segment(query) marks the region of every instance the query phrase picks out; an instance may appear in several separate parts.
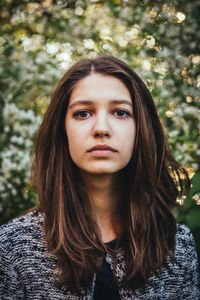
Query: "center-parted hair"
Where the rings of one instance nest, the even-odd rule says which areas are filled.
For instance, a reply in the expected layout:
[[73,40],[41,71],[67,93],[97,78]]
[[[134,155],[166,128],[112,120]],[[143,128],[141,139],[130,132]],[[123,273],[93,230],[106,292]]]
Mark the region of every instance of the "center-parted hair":
[[39,197],[41,209],[45,216],[44,227],[48,250],[58,258],[56,267],[59,271],[59,282],[74,292],[81,293],[82,288],[88,287],[91,283],[94,272],[100,273],[102,259],[109,251],[114,257],[118,250],[110,250],[101,240],[99,230],[94,218],[91,202],[83,183],[78,175],[77,169],[70,156],[65,126],[65,117],[71,94],[77,82],[93,73],[97,73],[107,76],[113,76],[121,80],[128,89],[131,95],[133,106],[133,113],[136,125],[136,136],[132,157],[128,165],[120,171],[121,185],[121,221],[123,225],[123,231],[118,243],[124,252],[125,264],[125,276],[119,284],[124,287],[138,288],[149,282],[149,277],[153,274],[159,276],[167,254],[173,260],[175,245],[176,223],[171,210],[176,205],[176,198],[187,192],[189,185],[187,173],[172,156],[167,145],[162,126],[160,121],[152,98],[145,84],[135,72],[124,62],[111,56],[101,56],[94,59],[82,59],[69,69],[58,84],[54,92],[37,135],[34,149],[33,176]]

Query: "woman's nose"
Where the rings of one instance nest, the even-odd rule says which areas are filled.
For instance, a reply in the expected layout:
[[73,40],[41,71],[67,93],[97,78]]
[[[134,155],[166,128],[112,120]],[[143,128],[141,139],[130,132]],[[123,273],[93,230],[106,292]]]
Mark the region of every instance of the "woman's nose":
[[93,136],[98,137],[102,137],[107,136],[107,137],[111,136],[111,129],[109,125],[108,117],[104,114],[101,114],[96,116],[95,123],[93,129]]

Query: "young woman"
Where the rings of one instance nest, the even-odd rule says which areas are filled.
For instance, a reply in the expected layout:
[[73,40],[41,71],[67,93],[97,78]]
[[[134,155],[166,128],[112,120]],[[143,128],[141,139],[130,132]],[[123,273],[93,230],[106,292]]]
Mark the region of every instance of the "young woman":
[[102,56],[95,59],[83,59],[70,68],[57,86],[38,132],[34,150],[33,172],[40,203],[35,209],[1,227],[0,232],[0,291],[1,299],[110,299],[193,299],[199,299],[197,259],[193,237],[186,226],[177,224],[171,211],[176,204],[176,198],[187,192],[189,187],[187,172],[176,161],[170,153],[151,95],[142,80],[128,65],[116,58],[108,56]]

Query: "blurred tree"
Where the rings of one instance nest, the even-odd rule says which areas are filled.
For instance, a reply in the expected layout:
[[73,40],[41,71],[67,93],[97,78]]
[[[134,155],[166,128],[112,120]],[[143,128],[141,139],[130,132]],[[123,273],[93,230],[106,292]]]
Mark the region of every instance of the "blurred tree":
[[200,39],[200,21],[199,17],[200,5],[199,1],[174,0],[153,2],[149,0],[136,1],[118,0],[78,0],[74,1],[54,0],[35,1],[23,0],[1,0],[0,5],[1,24],[0,31],[0,66],[1,70],[0,121],[1,134],[0,141],[0,219],[3,223],[32,206],[37,196],[31,191],[30,182],[30,155],[33,143],[34,135],[47,106],[53,88],[69,66],[81,57],[94,57],[100,53],[112,54],[124,60],[136,70],[147,84],[154,98],[173,152],[178,161],[188,168],[191,176],[195,173],[192,179],[193,186],[184,206],[175,212],[178,221],[186,223],[192,230],[200,249],[200,241],[197,233],[200,228],[200,207],[194,203],[200,204],[200,170],[199,123],[200,55],[199,43]]

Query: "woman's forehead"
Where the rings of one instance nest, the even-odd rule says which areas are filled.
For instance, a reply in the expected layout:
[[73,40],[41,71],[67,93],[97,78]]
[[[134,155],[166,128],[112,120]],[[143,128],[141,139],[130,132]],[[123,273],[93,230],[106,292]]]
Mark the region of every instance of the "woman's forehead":
[[89,101],[93,101],[98,100],[100,101],[104,99],[115,100],[126,100],[130,102],[131,104],[131,98],[130,93],[128,89],[124,83],[119,79],[113,76],[103,75],[98,73],[94,73],[82,79],[74,86],[70,99],[70,104],[71,104],[75,101],[85,100]]

